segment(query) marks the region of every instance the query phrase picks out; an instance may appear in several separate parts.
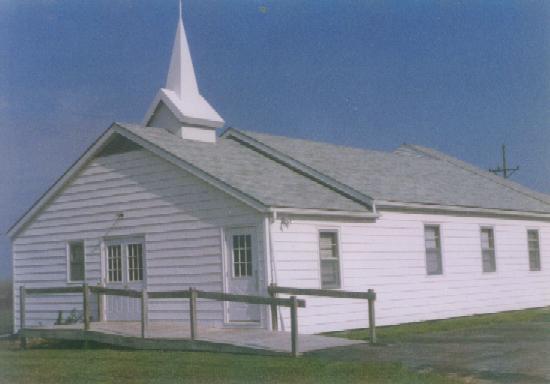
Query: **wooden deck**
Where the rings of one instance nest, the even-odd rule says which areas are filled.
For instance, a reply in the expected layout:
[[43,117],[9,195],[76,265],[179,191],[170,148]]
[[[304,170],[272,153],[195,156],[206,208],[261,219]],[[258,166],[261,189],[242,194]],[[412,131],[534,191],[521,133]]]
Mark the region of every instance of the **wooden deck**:
[[[286,355],[291,354],[291,332],[276,332],[255,328],[198,328],[198,334],[195,340],[190,340],[190,327],[183,323],[169,322],[149,322],[145,338],[141,338],[141,322],[92,322],[89,330],[85,331],[81,324],[33,328],[26,328],[21,331],[21,336],[70,340],[82,340],[93,341],[117,346],[141,349],[200,351],[277,355]],[[305,353],[330,348],[357,344],[365,342],[319,335],[299,335],[299,353]]]

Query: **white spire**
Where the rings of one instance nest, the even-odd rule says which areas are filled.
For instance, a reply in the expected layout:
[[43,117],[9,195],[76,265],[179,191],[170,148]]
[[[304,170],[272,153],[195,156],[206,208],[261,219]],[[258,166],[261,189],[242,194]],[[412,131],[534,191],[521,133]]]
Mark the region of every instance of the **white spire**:
[[224,121],[219,115],[202,96],[199,91],[188,43],[183,23],[180,0],[178,23],[165,87],[160,89],[144,119],[144,125],[166,128],[172,131],[180,131],[182,138],[202,140],[196,137],[207,137],[206,141],[215,141],[215,128],[223,127]]
[[181,0],[179,6],[179,17],[176,34],[172,51],[172,54],[167,78],[165,88],[174,91],[178,97],[183,98],[184,95],[195,95],[199,94],[193,65],[186,35],[183,23],[181,11]]

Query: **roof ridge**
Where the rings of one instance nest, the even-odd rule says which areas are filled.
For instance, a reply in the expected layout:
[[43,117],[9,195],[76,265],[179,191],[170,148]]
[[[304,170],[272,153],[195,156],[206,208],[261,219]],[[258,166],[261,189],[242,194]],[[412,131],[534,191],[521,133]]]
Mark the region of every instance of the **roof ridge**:
[[233,139],[243,145],[253,147],[254,150],[275,161],[282,164],[290,169],[303,175],[330,189],[334,190],[347,198],[368,206],[375,210],[374,203],[374,198],[359,191],[348,185],[333,178],[281,151],[274,148],[255,138],[248,135],[242,131],[231,127],[222,133],[224,138]]
[[497,184],[512,190],[523,195],[536,200],[545,204],[550,205],[550,196],[543,193],[535,191],[525,187],[520,184],[500,177],[492,174],[480,168],[454,157],[448,155],[434,149],[414,144],[408,144],[406,143],[401,146],[408,148],[428,157],[441,161],[444,161],[452,165],[485,178]]
[[[241,129],[233,127],[228,127],[221,133],[220,137],[224,139],[226,135],[230,135],[230,131],[236,131],[254,140],[259,141],[259,140],[254,138],[247,134],[247,133],[251,132],[255,135],[261,135],[289,140],[300,141],[317,144],[324,145],[337,148],[348,149],[365,152],[369,152],[387,155],[392,155],[395,153],[391,150],[385,151],[387,150],[373,149],[360,147],[333,143],[322,141],[296,137],[291,137],[287,136],[255,131],[246,129],[246,130]],[[263,141],[262,144],[267,145]]]

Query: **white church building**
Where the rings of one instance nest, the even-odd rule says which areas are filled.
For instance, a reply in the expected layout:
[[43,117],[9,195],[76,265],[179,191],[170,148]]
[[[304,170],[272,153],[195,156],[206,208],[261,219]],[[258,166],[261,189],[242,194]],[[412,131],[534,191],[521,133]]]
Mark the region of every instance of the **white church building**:
[[[200,93],[183,24],[180,16],[165,87],[159,90],[141,125],[113,123],[9,231],[13,249],[14,323],[18,329],[18,287],[39,288],[88,284],[153,291],[183,290],[192,287],[202,290],[267,296],[268,285],[355,291],[376,290],[376,323],[386,325],[550,305],[550,196],[529,189],[437,151],[416,145],[404,145],[388,153],[228,128],[219,136],[217,130],[225,125],[224,120]],[[299,311],[300,332],[308,333],[366,327],[367,307],[364,300],[305,297],[307,306]],[[268,306],[204,301],[198,308],[198,323],[214,327],[272,327]],[[26,320],[28,326],[52,324],[60,311],[82,310],[81,296],[59,295],[37,300],[27,297]],[[149,321],[188,321],[188,308],[176,299],[150,299]],[[104,302],[104,321],[139,319],[139,308],[128,298],[111,296]],[[282,309],[279,328],[288,329],[288,313]]]

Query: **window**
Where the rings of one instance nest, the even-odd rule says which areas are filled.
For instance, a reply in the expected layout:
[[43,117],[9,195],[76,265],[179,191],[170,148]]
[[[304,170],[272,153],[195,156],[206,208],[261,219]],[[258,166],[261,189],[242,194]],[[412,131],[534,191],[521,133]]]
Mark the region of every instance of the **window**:
[[427,225],[424,227],[425,237],[426,263],[426,269],[428,275],[437,275],[442,274],[442,256],[441,252],[440,229],[438,225]]
[[529,264],[530,271],[537,271],[541,270],[540,258],[539,235],[538,230],[527,230],[528,240]]
[[252,251],[251,247],[252,241],[250,233],[245,235],[234,235],[232,244],[233,250],[233,273],[234,277],[243,277],[252,276]]
[[84,245],[84,241],[78,241],[69,243],[69,281],[73,282],[80,281],[84,281],[85,266]]
[[319,235],[319,249],[321,273],[321,288],[326,289],[337,289],[341,287],[340,278],[339,253],[338,246],[338,236],[337,232],[331,231],[322,231]]
[[134,244],[127,244],[128,254],[128,281],[139,281],[143,280],[143,247],[141,243]]
[[492,228],[481,228],[481,239],[482,261],[482,268],[483,272],[495,272],[496,270],[495,248],[494,243],[494,232]]
[[108,270],[108,278],[109,282],[122,282],[122,249],[121,245],[117,244],[118,245],[109,245],[107,248]]

